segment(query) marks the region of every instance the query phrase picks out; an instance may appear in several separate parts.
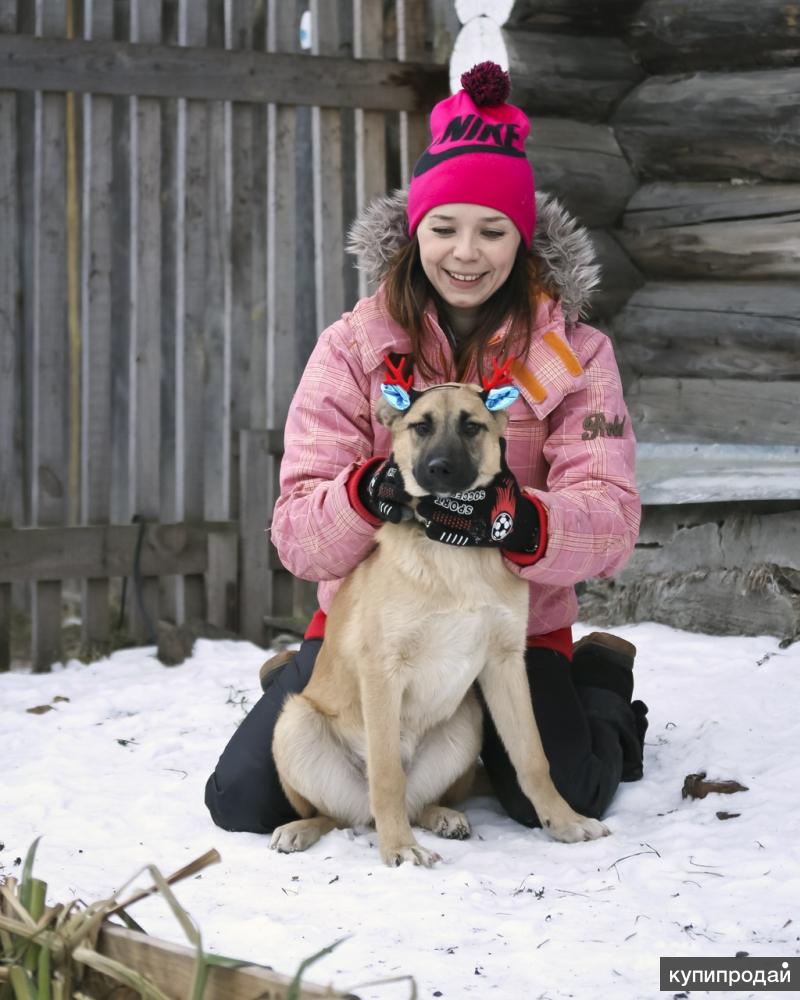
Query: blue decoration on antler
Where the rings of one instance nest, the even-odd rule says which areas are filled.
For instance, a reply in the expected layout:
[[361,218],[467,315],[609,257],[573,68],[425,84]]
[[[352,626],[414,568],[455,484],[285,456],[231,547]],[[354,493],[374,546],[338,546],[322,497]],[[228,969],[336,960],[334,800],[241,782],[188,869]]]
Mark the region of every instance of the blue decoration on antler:
[[406,389],[397,384],[383,383],[381,386],[381,391],[384,398],[392,407],[399,411],[406,411],[411,405],[410,397]]
[[509,362],[500,367],[493,357],[492,361],[493,371],[491,379],[482,378],[483,388],[482,397],[487,408],[492,412],[508,408],[519,396],[519,389],[512,385]]
[[502,410],[508,408],[519,397],[520,393],[518,388],[512,385],[490,389],[485,397],[484,401],[487,408],[492,412]]

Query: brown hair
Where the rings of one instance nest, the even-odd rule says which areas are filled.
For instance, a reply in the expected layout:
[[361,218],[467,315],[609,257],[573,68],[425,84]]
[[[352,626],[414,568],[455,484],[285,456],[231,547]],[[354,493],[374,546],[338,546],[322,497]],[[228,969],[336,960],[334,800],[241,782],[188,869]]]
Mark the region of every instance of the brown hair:
[[[503,360],[524,356],[530,347],[537,294],[540,286],[536,264],[525,245],[521,241],[510,273],[503,285],[480,307],[475,328],[468,336],[457,341],[454,351],[456,381],[462,381],[473,364],[479,376],[486,372],[485,355],[489,340],[504,323],[508,321],[508,330],[499,352]],[[446,318],[448,306],[430,283],[422,267],[417,239],[413,239],[397,251],[390,263],[384,283],[388,311],[394,320],[410,335],[412,360],[425,379],[435,378],[438,373],[424,349],[427,337],[424,310],[428,301],[432,300],[440,317]]]

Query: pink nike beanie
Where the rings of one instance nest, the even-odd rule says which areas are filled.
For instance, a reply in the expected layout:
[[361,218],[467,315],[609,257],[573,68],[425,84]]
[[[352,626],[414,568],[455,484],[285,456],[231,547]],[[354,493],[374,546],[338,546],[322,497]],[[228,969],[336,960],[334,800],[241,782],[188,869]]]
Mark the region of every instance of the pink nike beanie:
[[408,193],[408,234],[413,236],[421,220],[432,208],[448,203],[467,203],[483,205],[504,213],[515,223],[526,246],[530,246],[535,228],[534,177],[525,150],[525,140],[529,132],[529,119],[521,109],[505,102],[511,90],[508,74],[495,63],[488,61],[475,66],[461,76],[462,90],[437,104],[430,116],[432,141],[415,165]]

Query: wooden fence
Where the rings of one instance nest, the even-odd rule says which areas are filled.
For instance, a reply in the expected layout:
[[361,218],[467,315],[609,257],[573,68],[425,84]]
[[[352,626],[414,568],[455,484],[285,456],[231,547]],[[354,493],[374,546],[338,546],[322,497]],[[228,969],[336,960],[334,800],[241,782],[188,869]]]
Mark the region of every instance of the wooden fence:
[[[261,643],[271,627],[296,626],[309,612],[309,592],[281,570],[264,534],[275,497],[285,415],[300,371],[318,332],[366,291],[342,250],[347,223],[367,199],[405,181],[424,137],[424,112],[447,91],[446,70],[431,61],[429,2],[365,0],[0,0],[0,669],[8,668],[12,605],[30,611],[33,668],[44,671],[61,656],[63,582],[80,581],[82,637],[87,645],[107,642],[118,580],[136,574],[138,601],[128,598],[128,628],[138,639],[150,639],[153,622],[205,619]],[[311,51],[301,51],[301,19],[310,7]]]

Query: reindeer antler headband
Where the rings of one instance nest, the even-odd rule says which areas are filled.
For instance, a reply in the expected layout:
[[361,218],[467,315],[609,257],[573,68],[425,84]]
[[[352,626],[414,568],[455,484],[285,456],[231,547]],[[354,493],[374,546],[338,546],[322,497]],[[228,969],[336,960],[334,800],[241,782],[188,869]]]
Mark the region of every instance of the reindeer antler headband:
[[[407,358],[402,356],[397,364],[393,364],[389,357],[385,355],[384,359],[388,372],[386,380],[381,386],[382,395],[392,407],[400,411],[406,411],[422,393],[412,388],[413,374],[404,375],[404,366]],[[510,362],[500,367],[492,358],[493,371],[490,378],[482,377],[483,390],[481,396],[487,408],[492,412],[504,409],[511,405],[519,396],[519,389],[511,383]]]

